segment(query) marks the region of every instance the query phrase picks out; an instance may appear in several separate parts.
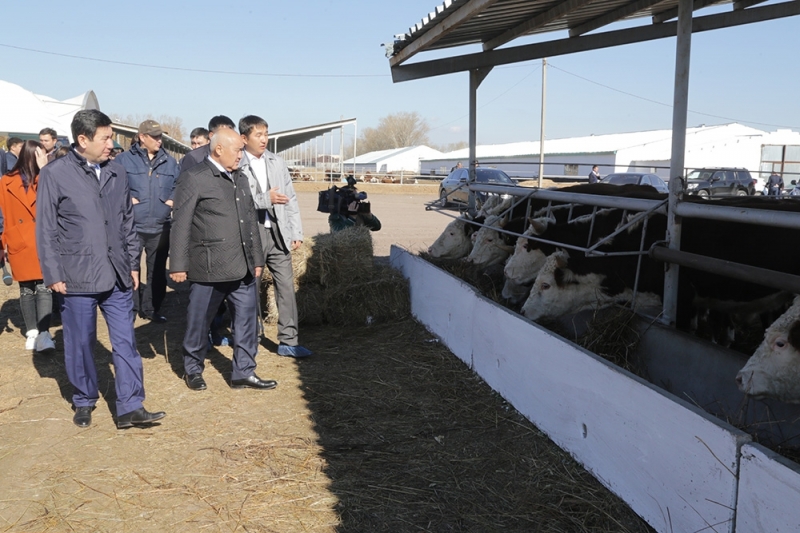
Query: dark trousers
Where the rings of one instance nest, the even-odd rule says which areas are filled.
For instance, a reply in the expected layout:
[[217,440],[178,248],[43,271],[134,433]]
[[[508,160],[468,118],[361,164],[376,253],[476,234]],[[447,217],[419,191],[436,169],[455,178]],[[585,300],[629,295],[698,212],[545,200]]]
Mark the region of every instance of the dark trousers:
[[273,225],[270,229],[260,226],[261,240],[265,255],[265,263],[273,277],[276,303],[278,312],[277,337],[279,342],[292,346],[298,345],[298,318],[291,253],[285,247],[280,235]]
[[231,379],[236,380],[247,378],[254,374],[256,366],[255,359],[258,347],[256,296],[256,284],[254,276],[248,274],[244,279],[232,282],[202,283],[192,283],[190,291],[186,330],[183,343],[184,353],[184,366],[186,374],[203,373],[204,362],[208,347],[208,338],[209,326],[223,299],[227,299],[228,306],[233,326],[233,362]]
[[136,348],[133,324],[130,319],[132,311],[132,289],[125,289],[115,286],[111,291],[92,294],[64,294],[61,312],[63,329],[65,364],[68,377],[74,388],[73,405],[77,407],[94,406],[99,397],[97,374],[93,354],[96,341],[97,307],[99,306],[106,322],[112,347],[112,360],[114,367],[116,394],[116,415],[120,416],[140,408],[145,397],[143,383],[143,368],[141,358]]
[[26,331],[37,330],[40,332],[49,330],[53,305],[53,299],[51,290],[47,288],[42,280],[37,280],[33,281],[19,281],[20,293],[20,298],[19,300],[24,322],[25,322]]
[[147,274],[146,279],[146,284],[140,284],[139,290],[134,296],[134,312],[140,312],[145,315],[151,316],[160,309],[166,293],[167,283],[166,265],[168,257],[170,232],[169,226],[166,225],[160,234],[150,234],[138,233],[141,250],[145,252],[145,261]]

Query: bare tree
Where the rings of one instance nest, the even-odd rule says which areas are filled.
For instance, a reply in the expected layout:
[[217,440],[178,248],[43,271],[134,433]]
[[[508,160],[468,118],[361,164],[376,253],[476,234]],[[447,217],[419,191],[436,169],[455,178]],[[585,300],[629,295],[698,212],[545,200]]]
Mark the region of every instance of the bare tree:
[[365,128],[361,133],[358,140],[358,153],[366,153],[374,151],[429,144],[428,134],[430,127],[427,122],[416,112],[400,112],[380,118],[377,128]]
[[125,116],[113,113],[109,115],[113,122],[137,128],[139,124],[145,120],[155,120],[160,123],[163,130],[172,138],[180,142],[185,142],[184,137],[186,133],[184,129],[182,118],[164,114],[157,116],[150,114],[139,114],[133,115],[129,114]]

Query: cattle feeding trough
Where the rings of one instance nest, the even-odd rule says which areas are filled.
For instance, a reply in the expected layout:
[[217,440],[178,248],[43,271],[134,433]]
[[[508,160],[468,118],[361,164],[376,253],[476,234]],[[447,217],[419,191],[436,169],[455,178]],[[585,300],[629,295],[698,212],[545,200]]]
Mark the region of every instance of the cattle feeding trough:
[[[676,513],[680,512],[659,489],[684,492],[686,479],[671,479],[659,488],[640,486],[613,469],[618,452],[631,445],[673,466],[691,454],[682,439],[692,439],[671,423],[690,411],[715,415],[702,418],[728,433],[735,451],[730,464],[717,453],[726,447],[695,434],[731,473],[731,486],[719,472],[712,474],[702,465],[687,464],[688,485],[695,485],[697,472],[707,472],[726,487],[700,488],[703,498],[710,498],[714,490],[732,490],[731,515],[717,524],[715,531],[747,531],[752,529],[734,529],[736,524],[771,524],[765,517],[751,514],[767,498],[753,484],[765,476],[764,469],[780,471],[781,497],[770,505],[783,510],[786,523],[800,524],[796,510],[800,499],[798,467],[751,440],[755,439],[782,447],[798,445],[796,421],[800,416],[799,407],[776,400],[755,401],[739,392],[735,378],[748,357],[657,323],[658,309],[637,320],[640,339],[635,356],[649,378],[647,388],[675,401],[672,406],[641,400],[634,415],[608,399],[614,398],[623,404],[631,400],[617,391],[639,387],[625,380],[594,386],[587,392],[582,380],[591,379],[592,363],[574,375],[575,367],[564,354],[576,357],[575,349],[593,361],[597,357],[475,294],[472,289],[456,281],[451,284],[436,280],[448,294],[440,298],[427,284],[417,285],[412,277],[417,267],[403,266],[412,284],[412,311],[458,355],[529,418],[565,448],[660,531],[699,530],[688,517],[684,527],[676,527]],[[796,277],[762,268],[750,268],[724,259],[706,242],[697,238],[699,224],[709,224],[718,241],[738,244],[741,252],[753,244],[738,233],[729,239],[719,233],[723,224],[741,224],[742,219],[755,223],[769,223],[796,232],[798,215],[779,210],[761,211],[748,206],[689,206],[685,209],[694,216],[711,214],[711,220],[684,219],[684,241],[695,250],[704,246],[713,257],[705,262],[695,254],[674,252],[663,246],[663,237],[652,236],[633,259],[659,265],[663,276],[663,264],[648,257],[660,254],[686,266],[680,273],[689,279],[706,281],[711,271],[723,270],[732,277],[726,287],[753,291],[751,280],[767,281],[774,288],[747,293],[749,298],[768,300],[773,307],[786,304],[786,292],[775,288],[797,291]],[[601,447],[613,457],[599,457],[572,439],[575,425],[582,427],[581,433],[591,433],[579,413],[604,426]],[[769,247],[768,229],[758,226],[756,251],[763,265],[770,263],[769,250],[782,250],[787,234],[775,231],[776,247]],[[624,491],[641,491],[657,501],[659,514],[667,508],[673,522],[667,527],[638,496],[629,501]],[[581,245],[570,244],[564,248],[583,252],[604,251],[596,234]],[[562,319],[573,329],[579,329],[595,312],[583,312]],[[633,420],[619,420],[588,405],[604,397],[603,410],[624,411]],[[689,302],[709,306],[716,289],[706,286],[705,299],[694,297]],[[638,426],[648,426],[634,436],[619,428],[618,424]],[[665,217],[656,202],[649,205],[651,217]],[[609,207],[621,199],[593,198],[598,204]],[[743,307],[724,302],[728,311],[743,311]],[[650,442],[653,434],[659,435],[667,445]],[[718,300],[712,310],[718,313],[726,309]],[[556,398],[543,403],[541,395],[552,393]],[[699,502],[691,501],[692,515],[697,513]],[[779,267],[791,271],[795,263],[783,263]],[[558,195],[558,191],[539,191],[543,196]],[[479,302],[464,302],[458,298],[478,298]],[[663,232],[666,223],[651,223]],[[561,197],[564,202],[578,200],[568,195]],[[652,468],[648,462],[631,468]],[[635,444],[618,442],[622,438],[630,438]],[[556,413],[545,413],[555,403]],[[616,209],[630,201],[622,198]],[[552,373],[542,376],[543,367]]]

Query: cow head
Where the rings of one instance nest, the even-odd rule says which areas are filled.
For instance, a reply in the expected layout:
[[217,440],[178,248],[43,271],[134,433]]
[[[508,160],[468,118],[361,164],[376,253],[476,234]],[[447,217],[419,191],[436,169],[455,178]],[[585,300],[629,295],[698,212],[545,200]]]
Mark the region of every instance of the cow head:
[[492,228],[502,228],[506,225],[507,220],[498,216],[493,215],[486,218],[485,226],[480,228],[475,234],[473,248],[466,260],[480,267],[487,267],[505,260],[513,251],[513,247],[505,243],[500,232]]
[[475,227],[468,218],[457,218],[450,222],[446,227],[443,232],[429,248],[428,252],[433,258],[448,259],[458,259],[466,257],[470,252],[472,248],[472,236],[475,230]]
[[530,240],[524,237],[542,235],[550,225],[555,225],[555,220],[551,218],[536,218],[529,221],[530,225],[523,234],[523,237],[517,240],[513,253],[506,263],[504,270],[504,275],[507,281],[517,285],[523,285],[530,284],[535,278],[544,262],[546,257],[535,241]]
[[565,250],[559,250],[547,257],[535,280],[529,296],[521,310],[524,316],[535,321],[556,318],[565,314],[581,310],[587,302],[596,299],[595,294],[600,288],[601,277],[593,274],[585,279],[578,279],[568,267],[569,255]]
[[753,355],[736,376],[737,385],[742,392],[755,398],[773,398],[789,403],[800,403],[800,297],[796,297],[793,305],[766,330],[764,339]]

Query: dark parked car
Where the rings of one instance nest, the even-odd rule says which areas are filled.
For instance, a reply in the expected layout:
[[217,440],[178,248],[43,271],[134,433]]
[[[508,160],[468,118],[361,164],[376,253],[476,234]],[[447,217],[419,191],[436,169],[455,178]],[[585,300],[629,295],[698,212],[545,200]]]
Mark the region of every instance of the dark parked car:
[[[453,171],[440,183],[439,192],[440,205],[444,207],[451,203],[455,203],[468,204],[469,191],[467,183],[469,175],[469,168],[460,168]],[[497,169],[479,167],[475,169],[476,173],[476,183],[500,185],[513,186],[518,185],[506,173]],[[486,193],[476,193],[476,199],[479,203],[486,200]]]
[[729,196],[741,196],[752,195],[756,194],[755,181],[748,170],[739,168],[716,168],[712,169],[702,169],[694,170],[687,175],[686,192],[691,195],[696,195],[703,198]]
[[632,184],[643,185],[649,185],[655,188],[658,192],[665,193],[669,192],[666,184],[658,175],[647,173],[614,173],[602,178],[602,182],[618,185]]

